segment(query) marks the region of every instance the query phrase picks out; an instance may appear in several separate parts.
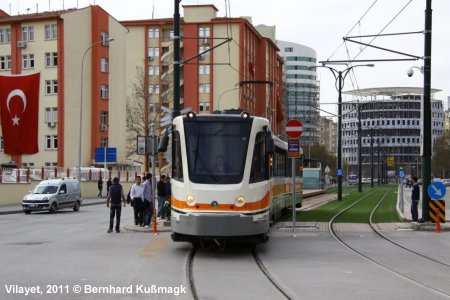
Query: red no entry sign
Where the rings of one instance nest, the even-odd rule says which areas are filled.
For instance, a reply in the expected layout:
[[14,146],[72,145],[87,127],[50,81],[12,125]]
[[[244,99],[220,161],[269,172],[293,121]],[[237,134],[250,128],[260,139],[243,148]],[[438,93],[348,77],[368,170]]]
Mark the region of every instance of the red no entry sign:
[[294,139],[299,138],[302,134],[303,130],[303,126],[301,121],[297,120],[289,120],[286,125],[286,133],[288,137]]

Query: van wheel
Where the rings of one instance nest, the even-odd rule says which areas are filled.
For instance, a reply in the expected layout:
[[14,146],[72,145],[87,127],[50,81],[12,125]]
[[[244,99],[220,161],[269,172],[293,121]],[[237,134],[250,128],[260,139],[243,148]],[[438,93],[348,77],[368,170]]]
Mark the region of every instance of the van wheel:
[[80,210],[80,202],[78,201],[77,200],[73,207],[73,211],[77,212],[78,211]]
[[53,202],[51,205],[49,212],[51,213],[55,213],[57,209],[57,205],[56,202]]
[[29,210],[24,210],[25,215],[26,214],[30,214],[32,212]]

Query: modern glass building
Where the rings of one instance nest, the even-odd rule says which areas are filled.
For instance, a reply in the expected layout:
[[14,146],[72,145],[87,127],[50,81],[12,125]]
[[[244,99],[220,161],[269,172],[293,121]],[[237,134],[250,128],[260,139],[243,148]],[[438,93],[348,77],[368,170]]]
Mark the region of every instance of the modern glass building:
[[285,59],[284,81],[284,113],[286,120],[293,119],[299,119],[303,124],[303,133],[300,139],[301,145],[309,145],[319,143],[320,114],[318,109],[319,105],[319,96],[320,92],[315,69],[308,69],[316,65],[316,51],[311,48],[300,44],[278,40],[277,45],[280,50],[280,55]]
[[[342,111],[343,115],[342,132],[343,158],[347,165],[346,175],[358,174],[358,124],[360,115],[361,127],[361,149],[362,177],[371,177],[372,161],[374,170],[374,178],[383,178],[394,177],[397,170],[402,167],[406,172],[407,176],[421,174],[421,156],[422,132],[421,105],[423,88],[401,87],[389,87],[387,88],[373,88],[356,90],[345,92],[345,94],[354,96],[355,100],[350,102],[344,102]],[[444,133],[444,117],[443,104],[441,100],[436,100],[434,96],[438,89],[432,89],[432,125],[433,143]]]

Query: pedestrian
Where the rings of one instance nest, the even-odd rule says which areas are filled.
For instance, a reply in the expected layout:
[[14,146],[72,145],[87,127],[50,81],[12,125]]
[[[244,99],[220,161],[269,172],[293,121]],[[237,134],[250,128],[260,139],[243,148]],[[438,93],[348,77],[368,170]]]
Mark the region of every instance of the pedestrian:
[[111,186],[112,185],[111,178],[109,178],[107,182],[107,194],[109,191],[109,189]]
[[157,184],[158,212],[157,217],[161,219],[164,219],[165,215],[164,202],[165,204],[166,196],[166,175],[162,175],[161,174],[160,179]]
[[420,190],[419,186],[417,182],[417,176],[412,176],[411,178],[412,184],[411,203],[411,210],[412,220],[413,222],[417,222],[418,220],[418,206],[420,198]]
[[145,188],[143,184],[141,184],[141,178],[140,176],[136,176],[135,181],[130,190],[130,197],[131,199],[134,212],[134,221],[136,226],[141,225],[143,226],[143,214],[141,214],[142,205],[143,205],[144,192],[144,188]]
[[114,218],[116,217],[116,224],[115,231],[120,234],[120,225],[121,211],[122,207],[121,206],[121,202],[123,202],[123,207],[127,206],[126,205],[126,198],[125,198],[122,186],[119,184],[119,180],[116,176],[114,179],[114,184],[112,184],[108,193],[106,204],[107,204],[107,207],[110,207],[110,221],[109,228],[107,232],[111,233],[113,229]]
[[100,175],[98,182],[98,188],[99,192],[97,197],[102,198],[102,194],[103,182],[102,178]]
[[[165,191],[166,201],[168,201],[169,205],[171,202],[171,183],[170,181],[171,179],[168,175],[166,178],[165,187]],[[164,210],[164,214],[166,215],[170,214],[170,210],[169,212],[165,207]]]
[[143,225],[146,227],[150,227],[150,224],[152,220],[153,214],[153,207],[152,190],[152,186],[151,181],[152,175],[151,173],[147,173],[145,177],[146,179],[143,184],[144,185],[143,200],[144,198],[143,205],[143,206],[141,210],[141,213],[143,213],[144,219]]

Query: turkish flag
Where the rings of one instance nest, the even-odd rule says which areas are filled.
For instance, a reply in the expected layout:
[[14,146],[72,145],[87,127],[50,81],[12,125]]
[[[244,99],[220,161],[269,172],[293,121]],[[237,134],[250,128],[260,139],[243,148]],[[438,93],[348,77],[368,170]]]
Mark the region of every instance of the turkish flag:
[[4,146],[4,153],[12,155],[27,154],[33,154],[38,152],[38,119],[39,97],[39,87],[40,73],[28,75],[22,75],[0,76],[0,97],[1,123]]

